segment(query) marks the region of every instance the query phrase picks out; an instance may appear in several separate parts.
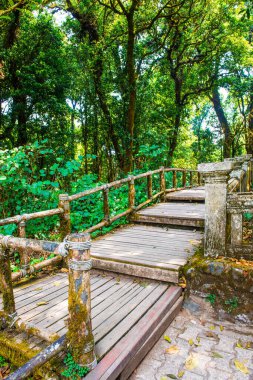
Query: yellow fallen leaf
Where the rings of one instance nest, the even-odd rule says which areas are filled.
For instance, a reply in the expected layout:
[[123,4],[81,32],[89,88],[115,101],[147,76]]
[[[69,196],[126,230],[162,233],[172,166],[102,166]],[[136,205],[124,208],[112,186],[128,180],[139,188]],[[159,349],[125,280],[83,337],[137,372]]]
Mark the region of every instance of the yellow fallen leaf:
[[165,335],[164,336],[164,340],[165,340],[170,343],[171,343],[171,338],[169,336]]
[[185,367],[187,370],[191,370],[197,367],[198,365],[198,359],[196,355],[192,354],[190,354],[186,360],[185,365]]
[[194,343],[193,339],[189,339],[188,342],[191,347]]
[[215,358],[223,358],[223,356],[217,352],[212,352],[212,357]]
[[40,306],[46,305],[50,302],[46,301],[42,301],[40,302],[39,302],[35,305]]
[[243,348],[243,347],[240,340],[238,342],[237,340],[236,347],[239,348]]
[[182,370],[178,372],[178,378],[182,378],[184,375],[185,371]]
[[54,286],[58,286],[62,283],[61,282],[57,281],[53,283]]
[[220,331],[223,331],[224,329],[224,328],[221,324],[220,326]]
[[165,350],[166,352],[167,353],[171,355],[177,354],[180,350],[180,349],[177,345],[173,345],[171,346]]
[[197,337],[196,339],[199,344],[200,342],[200,337]]
[[34,289],[34,291],[40,291],[44,289],[41,287]]
[[250,373],[246,365],[245,364],[245,363],[238,361],[240,360],[234,359],[234,363],[236,368],[241,372],[245,374],[249,374]]
[[212,325],[210,326],[209,327],[210,330],[214,330],[215,328],[216,327]]

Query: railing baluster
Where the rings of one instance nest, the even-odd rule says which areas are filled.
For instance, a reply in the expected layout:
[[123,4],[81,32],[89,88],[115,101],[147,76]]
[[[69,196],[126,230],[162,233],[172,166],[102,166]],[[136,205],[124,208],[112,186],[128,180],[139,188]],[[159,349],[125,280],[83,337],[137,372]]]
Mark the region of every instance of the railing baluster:
[[129,194],[128,192],[129,198],[129,208],[134,209],[135,205],[135,190],[134,177],[132,176],[130,177],[129,186]]
[[231,245],[233,246],[242,244],[243,236],[243,217],[242,213],[231,213]]
[[60,194],[59,197],[59,208],[61,208],[65,211],[61,214],[60,215],[60,232],[61,240],[64,240],[65,236],[71,233],[71,229],[70,210],[70,203],[68,194]]
[[[27,250],[23,250],[19,252],[20,258],[20,262],[21,268],[27,270],[27,269],[29,266],[29,257],[26,251]],[[24,220],[18,223],[18,236],[21,238],[26,238],[26,223]]]
[[153,196],[152,191],[152,174],[151,174],[147,176],[147,193],[148,199],[152,199],[152,194]]
[[103,190],[103,204],[104,216],[104,220],[108,222],[110,221],[110,216],[109,199],[109,189],[107,184]]
[[190,179],[190,186],[193,186],[193,172],[191,171],[189,171]]
[[176,189],[177,187],[177,171],[174,170],[173,173],[173,188]]
[[161,169],[160,174],[159,172],[160,180],[160,192],[163,192],[160,197],[161,201],[163,201],[165,196],[166,188],[165,176],[164,167],[159,168]]
[[9,253],[9,249],[6,248],[2,245],[0,245],[0,288],[2,293],[3,305],[3,309],[7,316],[13,317],[16,312],[15,307],[15,302],[12,284],[11,271]]
[[186,186],[186,170],[182,171],[182,187],[185,188]]

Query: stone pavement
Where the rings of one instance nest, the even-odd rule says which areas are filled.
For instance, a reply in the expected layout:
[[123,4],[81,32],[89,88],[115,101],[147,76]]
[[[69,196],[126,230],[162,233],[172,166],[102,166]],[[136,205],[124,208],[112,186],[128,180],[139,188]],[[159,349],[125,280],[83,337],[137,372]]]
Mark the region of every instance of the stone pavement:
[[218,321],[210,304],[200,298],[192,295],[185,303],[182,311],[172,323],[158,342],[131,376],[130,380],[168,380],[172,379],[193,380],[253,380],[253,327],[231,323],[227,321]]

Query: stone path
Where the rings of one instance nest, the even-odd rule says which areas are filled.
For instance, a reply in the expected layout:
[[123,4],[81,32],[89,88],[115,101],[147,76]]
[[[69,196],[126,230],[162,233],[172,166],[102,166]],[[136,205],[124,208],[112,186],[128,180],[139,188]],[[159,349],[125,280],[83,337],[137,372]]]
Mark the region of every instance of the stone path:
[[[171,379],[194,380],[253,380],[253,328],[235,324],[225,321],[218,321],[210,304],[198,297],[193,296],[186,301],[183,309],[154,347],[135,371],[129,380],[167,380]],[[166,340],[163,336],[167,336]]]

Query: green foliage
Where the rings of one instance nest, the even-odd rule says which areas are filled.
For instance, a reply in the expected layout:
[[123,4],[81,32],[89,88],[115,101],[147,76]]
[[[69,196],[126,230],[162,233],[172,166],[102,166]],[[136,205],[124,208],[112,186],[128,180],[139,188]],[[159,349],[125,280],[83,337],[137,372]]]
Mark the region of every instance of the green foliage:
[[89,369],[85,367],[83,367],[77,364],[74,360],[71,354],[71,353],[68,352],[65,357],[64,360],[64,362],[67,368],[61,373],[62,376],[70,379],[75,380],[82,379],[89,371]]
[[206,296],[206,300],[209,302],[210,302],[211,305],[214,305],[216,300],[216,295],[214,294],[209,294]]
[[235,310],[238,306],[238,301],[239,303],[238,297],[234,297],[236,296],[232,297],[232,298],[225,301],[225,304],[227,307],[228,312],[230,313]]
[[2,356],[0,354],[0,367],[6,366],[10,365],[9,364],[6,359]]

